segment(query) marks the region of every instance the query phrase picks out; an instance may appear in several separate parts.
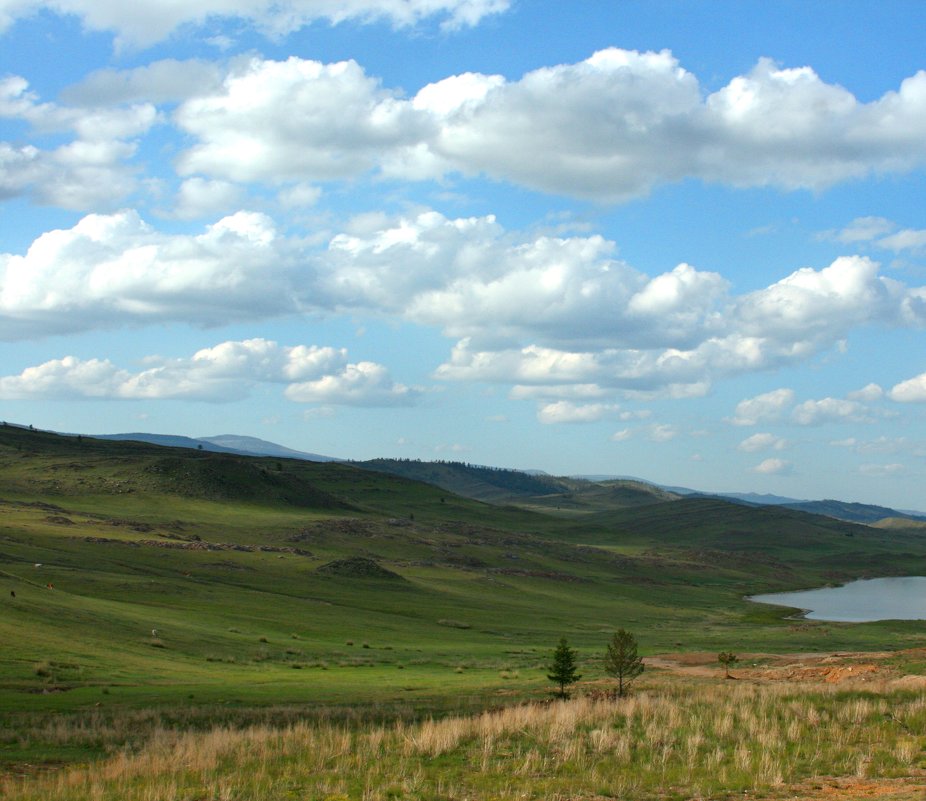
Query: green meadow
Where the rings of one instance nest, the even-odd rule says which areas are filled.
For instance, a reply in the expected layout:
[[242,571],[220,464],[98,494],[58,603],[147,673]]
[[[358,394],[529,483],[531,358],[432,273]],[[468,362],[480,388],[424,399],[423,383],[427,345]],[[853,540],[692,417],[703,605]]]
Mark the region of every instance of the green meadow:
[[[672,499],[637,488],[585,487],[580,498],[537,496],[487,504],[424,483],[346,464],[241,457],[54,435],[3,425],[0,437],[0,772],[16,775],[100,759],[166,739],[224,728],[330,727],[359,736],[397,737],[395,726],[421,726],[430,718],[450,720],[550,697],[546,673],[552,648],[562,635],[578,650],[586,690],[605,685],[600,661],[609,635],[620,626],[635,633],[643,655],[722,651],[776,654],[852,650],[905,652],[905,670],[923,668],[910,651],[925,643],[922,623],[833,624],[791,619],[789,610],[751,604],[746,594],[809,587],[866,576],[926,573],[926,535],[921,528],[874,528],[786,510],[740,506],[713,499]],[[749,771],[731,748],[730,782],[738,788]],[[361,797],[361,790],[331,780],[328,796]],[[126,785],[117,783],[94,798],[131,798]],[[548,758],[521,742],[518,764]],[[916,761],[898,759],[886,759],[894,773]],[[395,765],[382,786],[402,786]],[[464,751],[482,735],[469,734],[456,742]],[[508,797],[490,782],[483,791]],[[649,691],[667,692],[664,680]]]

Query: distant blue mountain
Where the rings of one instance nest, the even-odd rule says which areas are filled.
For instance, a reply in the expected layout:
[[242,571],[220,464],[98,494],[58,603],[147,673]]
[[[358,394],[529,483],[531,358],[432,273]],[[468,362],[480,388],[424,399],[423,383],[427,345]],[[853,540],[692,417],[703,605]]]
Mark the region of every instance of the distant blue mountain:
[[711,496],[749,505],[772,505],[813,514],[818,514],[846,521],[867,524],[874,523],[887,518],[902,518],[921,522],[926,521],[926,516],[919,512],[903,511],[881,506],[854,502],[846,502],[830,499],[812,501],[800,500],[774,495],[750,493],[712,493]]
[[89,435],[99,439],[125,441],[135,441],[164,446],[205,450],[206,451],[251,456],[266,456],[324,462],[342,460],[332,457],[294,450],[281,445],[253,437],[236,435],[221,435],[213,437],[195,438],[176,435],[167,435],[138,432],[117,434]]
[[272,456],[322,462],[343,461],[343,459],[290,449],[284,446],[257,438],[249,436],[227,434],[216,436],[199,438],[200,442],[207,443],[245,455],[251,455]]
[[718,496],[730,499],[743,501],[747,503],[762,505],[788,505],[806,503],[810,502],[804,500],[770,494],[751,493],[719,493]]

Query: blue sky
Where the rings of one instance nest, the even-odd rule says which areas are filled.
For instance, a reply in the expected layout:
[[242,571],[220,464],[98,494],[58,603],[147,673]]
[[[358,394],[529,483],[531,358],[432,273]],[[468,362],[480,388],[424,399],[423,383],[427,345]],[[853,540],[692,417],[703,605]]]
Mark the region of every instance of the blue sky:
[[920,2],[562,2],[521,0],[190,0],[182,5],[161,0],[0,0],[0,417],[43,428],[88,433],[143,431],[192,435],[249,434],[304,450],[357,459],[381,456],[456,460],[569,474],[616,474],[715,491],[753,491],[926,509],[926,218],[926,61],[922,46],[926,7]]

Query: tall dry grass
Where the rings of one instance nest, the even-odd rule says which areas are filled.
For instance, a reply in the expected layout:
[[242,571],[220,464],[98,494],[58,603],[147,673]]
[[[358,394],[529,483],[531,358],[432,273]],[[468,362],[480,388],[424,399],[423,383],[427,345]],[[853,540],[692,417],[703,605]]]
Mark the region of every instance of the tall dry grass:
[[158,729],[142,749],[125,751],[97,764],[26,781],[5,781],[0,794],[10,801],[166,801],[267,801],[271,799],[386,801],[390,799],[559,799],[604,796],[631,799],[749,794],[819,776],[895,777],[909,775],[922,768],[926,726],[926,698],[883,690],[849,693],[832,688],[727,684],[642,693],[618,700],[579,698],[566,702],[527,704],[470,716],[417,723],[375,724],[293,723],[284,726],[258,725],[241,730],[222,727],[203,733]]

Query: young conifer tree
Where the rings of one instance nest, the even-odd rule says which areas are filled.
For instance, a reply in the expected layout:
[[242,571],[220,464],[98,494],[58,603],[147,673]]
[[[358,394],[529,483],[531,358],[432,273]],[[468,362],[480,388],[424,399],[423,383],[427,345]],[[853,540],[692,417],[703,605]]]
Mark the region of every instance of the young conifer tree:
[[727,651],[723,651],[718,654],[718,660],[725,670],[725,678],[734,678],[730,672],[730,668],[738,661],[738,656],[733,652]]
[[643,660],[637,653],[637,642],[632,634],[621,628],[613,635],[611,640],[608,644],[604,660],[604,668],[606,673],[618,680],[618,696],[623,697],[627,688],[644,670]]
[[558,695],[562,698],[568,698],[566,687],[578,681],[582,677],[577,673],[576,656],[576,651],[569,646],[565,637],[562,637],[553,654],[553,658],[549,668],[548,679],[560,686]]

